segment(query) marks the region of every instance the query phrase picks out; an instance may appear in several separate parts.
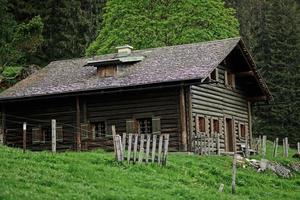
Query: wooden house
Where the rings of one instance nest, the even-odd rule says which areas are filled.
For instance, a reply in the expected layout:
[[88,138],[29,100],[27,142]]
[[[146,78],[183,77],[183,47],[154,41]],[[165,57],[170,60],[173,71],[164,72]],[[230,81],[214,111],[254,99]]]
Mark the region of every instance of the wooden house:
[[115,125],[118,133],[145,133],[158,134],[165,133],[170,134],[170,150],[177,151],[187,151],[193,148],[192,142],[195,133],[200,133],[212,135],[217,134],[221,137],[221,148],[225,151],[234,151],[247,138],[252,141],[251,118],[251,110],[253,102],[270,100],[272,97],[264,81],[258,72],[251,56],[240,38],[232,38],[222,40],[133,51],[128,45],[117,48],[117,53],[86,58],[55,61],[0,94],[1,114],[1,141],[8,146],[22,147],[22,123],[27,122],[27,134],[26,141],[28,149],[37,150],[51,149],[51,119],[57,119],[57,148],[79,150],[92,149],[101,147],[106,148],[112,146],[111,125]]

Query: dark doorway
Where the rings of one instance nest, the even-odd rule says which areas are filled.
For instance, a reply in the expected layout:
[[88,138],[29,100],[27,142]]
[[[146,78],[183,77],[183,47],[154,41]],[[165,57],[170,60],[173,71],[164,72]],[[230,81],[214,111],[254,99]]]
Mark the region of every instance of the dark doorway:
[[227,139],[227,150],[231,152],[235,151],[234,150],[234,135],[233,126],[232,119],[228,118],[226,119],[226,123]]

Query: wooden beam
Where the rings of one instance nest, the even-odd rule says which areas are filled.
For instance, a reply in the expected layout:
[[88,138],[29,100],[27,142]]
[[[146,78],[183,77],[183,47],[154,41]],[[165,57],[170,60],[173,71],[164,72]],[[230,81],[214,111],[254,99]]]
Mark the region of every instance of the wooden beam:
[[1,128],[2,140],[2,144],[6,144],[6,113],[5,106],[6,105],[2,104],[1,109],[2,113],[1,111]]
[[83,122],[86,123],[87,123],[87,108],[86,99],[84,99],[83,102],[82,107],[83,105]]
[[238,72],[237,71],[236,76],[241,77],[243,77],[254,76],[254,72],[252,71],[245,71],[243,72]]
[[186,114],[185,96],[185,91],[183,86],[181,86],[180,89],[180,115],[181,133],[181,146],[182,144],[181,150],[183,151],[187,151],[187,131]]
[[250,148],[252,148],[253,137],[252,136],[252,105],[250,101],[248,101],[248,122],[249,134],[249,138]]
[[76,150],[79,151],[81,150],[81,133],[80,118],[80,100],[78,95],[76,98],[76,140],[75,142],[76,146]]
[[268,100],[266,96],[258,96],[254,97],[248,97],[247,100],[252,102],[255,101],[264,101]]

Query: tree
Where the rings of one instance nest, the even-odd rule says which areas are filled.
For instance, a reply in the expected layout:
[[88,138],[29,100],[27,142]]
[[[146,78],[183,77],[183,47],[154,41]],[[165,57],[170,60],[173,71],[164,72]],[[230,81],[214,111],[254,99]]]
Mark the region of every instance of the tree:
[[257,105],[255,112],[254,132],[262,134],[267,134],[271,137],[282,137],[289,136],[291,140],[295,142],[300,140],[298,134],[299,130],[300,106],[300,63],[299,59],[300,49],[300,18],[299,1],[289,0],[280,0],[276,1],[266,0],[249,0],[245,1],[235,0],[227,0],[227,5],[233,7],[237,10],[237,14],[240,24],[240,32],[246,42],[252,53],[260,71],[266,80],[274,97],[274,101],[264,105]]
[[126,1],[120,0],[109,0],[106,6],[102,28],[96,40],[86,50],[87,55],[108,53],[114,51],[114,47],[128,43],[139,49],[145,48],[196,42],[233,37],[238,35],[238,24],[237,20],[234,16],[234,10],[229,8],[225,8],[223,0],[203,0],[199,1],[189,0],[152,0],[138,1],[130,0]]
[[10,0],[10,12],[12,12],[18,22],[22,22],[28,20],[37,15],[40,15],[45,25],[44,28],[43,34],[45,41],[42,47],[32,62],[43,64],[46,64],[50,61],[58,59],[76,57],[82,56],[88,44],[96,37],[102,18],[102,9],[105,4],[105,0],[49,0],[45,1],[23,0]]
[[31,55],[35,53],[40,46],[43,40],[42,34],[43,24],[39,16],[33,18],[26,23],[21,23],[19,24],[15,21],[13,16],[8,12],[6,0],[0,0],[0,68],[1,78],[0,80],[1,88],[11,84],[7,84],[7,80],[12,83],[16,82],[13,80],[12,82],[9,80],[14,79],[17,73],[21,72]]

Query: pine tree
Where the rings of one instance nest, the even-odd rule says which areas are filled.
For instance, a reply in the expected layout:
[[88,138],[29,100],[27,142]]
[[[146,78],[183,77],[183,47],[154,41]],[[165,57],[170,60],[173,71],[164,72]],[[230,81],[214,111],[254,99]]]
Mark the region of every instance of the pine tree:
[[65,58],[78,57],[83,55],[86,47],[93,40],[94,40],[100,27],[102,16],[102,10],[105,4],[105,0],[49,0],[45,1],[23,0],[10,0],[10,10],[14,15],[19,23],[28,20],[37,15],[40,15],[45,25],[43,35],[45,39],[43,46],[36,56],[35,61],[42,64],[45,64],[53,60]]

